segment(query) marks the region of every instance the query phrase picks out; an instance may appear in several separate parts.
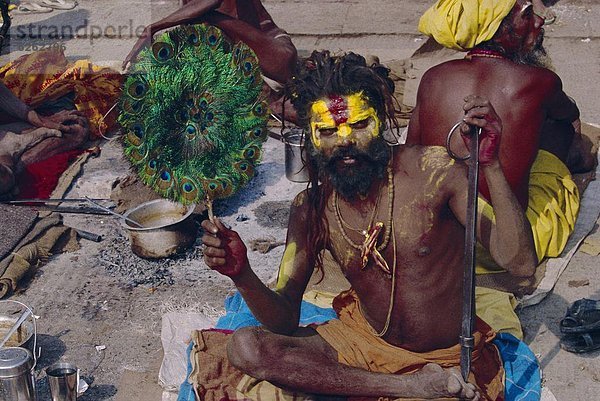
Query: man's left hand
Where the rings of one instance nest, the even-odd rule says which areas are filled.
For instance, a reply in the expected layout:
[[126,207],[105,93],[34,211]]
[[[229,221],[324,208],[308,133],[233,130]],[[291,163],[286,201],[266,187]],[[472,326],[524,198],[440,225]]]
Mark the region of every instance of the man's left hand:
[[28,114],[28,121],[33,125],[37,127],[41,127],[59,130],[63,132],[70,133],[73,129],[73,125],[80,125],[86,128],[87,122],[82,113],[76,110],[65,110],[48,116],[44,116],[32,111]]
[[460,127],[461,134],[466,145],[470,147],[473,131],[473,127],[481,128],[481,133],[479,137],[479,163],[483,166],[487,166],[498,160],[498,153],[502,128],[501,120],[488,100],[475,95],[470,95],[465,98],[465,103],[463,107],[465,112],[464,123]]

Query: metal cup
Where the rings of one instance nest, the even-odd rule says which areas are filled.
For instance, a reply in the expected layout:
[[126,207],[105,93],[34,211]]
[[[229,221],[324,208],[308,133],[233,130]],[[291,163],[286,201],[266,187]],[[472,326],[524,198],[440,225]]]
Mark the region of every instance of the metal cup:
[[52,401],[77,401],[77,391],[79,375],[78,368],[71,364],[58,362],[52,365],[46,369],[46,372],[51,391]]
[[303,130],[292,129],[291,130],[283,134],[283,141],[285,144],[285,159],[286,175],[287,179],[293,182],[309,182],[308,168],[305,166],[306,156],[306,150],[304,142],[305,140]]

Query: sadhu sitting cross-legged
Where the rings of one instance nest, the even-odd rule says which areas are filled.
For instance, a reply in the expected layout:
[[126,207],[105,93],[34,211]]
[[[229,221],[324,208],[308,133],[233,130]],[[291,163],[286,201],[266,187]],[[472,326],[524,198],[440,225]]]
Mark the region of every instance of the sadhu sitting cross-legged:
[[[251,269],[242,239],[216,219],[203,221],[206,264],[231,278],[253,313],[264,327],[240,329],[229,336],[227,347],[228,362],[238,370],[237,382],[224,387],[225,396],[204,382],[196,390],[201,399],[238,399],[240,386],[249,389],[248,380],[240,380],[239,371],[278,390],[281,397],[302,393],[336,396],[420,399],[452,398],[502,400],[504,396],[502,367],[497,348],[491,343],[494,333],[481,319],[476,323],[474,362],[468,384],[458,374],[464,241],[468,183],[465,163],[454,162],[442,147],[405,146],[390,147],[381,134],[391,121],[393,84],[385,67],[367,65],[364,58],[353,53],[337,57],[315,52],[306,61],[290,85],[291,99],[310,138],[307,144],[310,186],[295,198],[291,209],[286,246],[275,291],[264,285]],[[467,138],[473,127],[482,127],[481,168],[486,174],[495,208],[496,220],[480,215],[477,236],[501,266],[519,276],[531,276],[537,263],[532,238],[522,211],[505,178],[498,154],[503,124],[488,100],[470,95],[462,103],[464,121],[459,130]],[[323,251],[330,251],[352,288],[338,295],[333,304],[339,318],[315,327],[298,328],[301,299],[314,269],[322,266]],[[203,354],[211,340],[208,332],[201,332],[196,353]],[[197,366],[209,362],[210,356],[197,355]]]

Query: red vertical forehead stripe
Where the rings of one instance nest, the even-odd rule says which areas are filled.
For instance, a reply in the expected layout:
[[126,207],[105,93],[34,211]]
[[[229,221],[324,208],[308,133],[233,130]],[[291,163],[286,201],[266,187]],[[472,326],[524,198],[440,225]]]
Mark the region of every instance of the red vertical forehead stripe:
[[348,109],[348,105],[344,98],[340,96],[336,95],[329,95],[328,109],[332,116],[336,125],[346,123],[349,114]]

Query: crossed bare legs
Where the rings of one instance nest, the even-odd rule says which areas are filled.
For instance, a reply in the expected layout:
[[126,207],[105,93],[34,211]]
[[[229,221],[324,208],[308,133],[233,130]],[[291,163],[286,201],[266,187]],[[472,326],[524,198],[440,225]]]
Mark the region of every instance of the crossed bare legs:
[[478,401],[480,397],[473,384],[465,383],[457,369],[446,370],[435,364],[428,364],[416,373],[399,375],[372,372],[338,363],[336,351],[311,328],[301,328],[292,336],[274,334],[262,328],[252,327],[237,330],[232,336],[228,345],[228,358],[235,367],[255,378],[268,381],[278,386],[312,394],[356,396],[385,396],[401,398],[420,398],[424,399],[457,398]]

